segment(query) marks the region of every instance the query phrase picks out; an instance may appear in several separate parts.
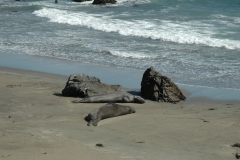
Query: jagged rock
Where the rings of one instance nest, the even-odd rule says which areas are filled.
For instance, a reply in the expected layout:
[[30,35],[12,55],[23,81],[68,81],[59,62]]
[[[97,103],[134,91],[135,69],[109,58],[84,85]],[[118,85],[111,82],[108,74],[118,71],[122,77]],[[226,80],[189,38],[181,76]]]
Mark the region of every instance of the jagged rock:
[[94,0],[92,4],[103,4],[103,5],[107,3],[112,3],[113,4],[117,2],[116,0]]
[[75,2],[81,2],[90,1],[92,0],[72,0]]
[[72,0],[75,2],[85,2],[85,0]]
[[167,102],[175,103],[180,101],[181,100],[185,100],[186,98],[176,84],[175,84],[167,77],[162,75],[158,72],[152,67],[146,70],[143,75],[141,85],[141,96],[147,99],[160,102],[160,101]]
[[99,78],[94,77],[90,77],[86,75],[82,74],[72,74],[74,75],[70,75],[65,87],[62,91],[62,95],[64,96],[73,97],[79,97],[83,98],[89,96],[91,96],[99,94],[103,94],[117,91],[121,91],[123,90],[121,86],[119,85],[109,85],[101,83]]

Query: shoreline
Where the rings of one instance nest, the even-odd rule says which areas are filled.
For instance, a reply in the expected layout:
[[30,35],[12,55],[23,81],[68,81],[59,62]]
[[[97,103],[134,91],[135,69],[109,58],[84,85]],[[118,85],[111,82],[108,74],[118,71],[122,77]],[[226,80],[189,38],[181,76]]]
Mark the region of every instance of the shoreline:
[[[116,68],[112,67],[81,63],[82,62],[76,62],[48,57],[42,57],[30,55],[7,54],[1,55],[0,53],[0,57],[3,56],[3,58],[0,58],[0,66],[8,68],[17,69],[35,72],[39,72],[68,77],[72,74],[78,73],[96,77],[100,79],[102,83],[110,84],[113,85],[118,84],[122,86],[123,88],[135,91],[140,92],[142,78],[144,71],[126,69],[122,68]],[[215,101],[225,101],[229,102],[234,101],[240,103],[240,90],[236,89],[222,89],[206,87],[186,85],[177,83],[172,81],[178,85],[178,86],[187,97],[187,101],[193,99],[198,99],[198,97]]]
[[[187,98],[186,99],[187,102],[203,102],[220,103],[231,103],[240,104],[240,99],[237,98],[240,97],[240,90],[224,89],[209,88],[192,86],[182,85],[177,84]],[[22,74],[27,74],[33,76],[42,76],[57,79],[55,80],[60,81],[58,80],[65,81],[64,85],[66,83],[69,77],[70,76],[60,75],[61,74],[48,73],[39,71],[20,69],[16,68],[12,68],[1,66],[0,67],[0,71],[3,70],[3,71],[15,73],[16,72]],[[140,88],[128,88],[124,87],[122,88],[128,91],[140,92]],[[217,94],[213,97],[212,94]],[[207,94],[204,97],[203,94]],[[235,92],[233,93],[228,93],[230,92]],[[116,84],[114,83],[109,83],[112,84]],[[225,94],[222,93],[226,92],[225,93]]]

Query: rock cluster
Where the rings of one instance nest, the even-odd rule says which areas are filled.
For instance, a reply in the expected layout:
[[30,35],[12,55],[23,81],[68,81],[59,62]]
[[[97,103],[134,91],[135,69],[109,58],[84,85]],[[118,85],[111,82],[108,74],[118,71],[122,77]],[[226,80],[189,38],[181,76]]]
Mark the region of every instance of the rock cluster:
[[90,1],[92,0],[74,0],[74,2],[81,2]]
[[161,102],[159,101],[175,103],[180,101],[181,100],[185,100],[186,98],[176,84],[172,83],[170,78],[167,77],[162,75],[158,72],[152,67],[149,67],[144,73],[142,78],[141,87],[141,95],[143,98],[151,100]]
[[121,86],[119,85],[108,85],[100,82],[100,79],[96,78],[97,77],[92,77],[82,74],[73,74],[72,76],[71,74],[66,84],[64,89],[62,90],[62,94],[63,96],[74,97],[79,97],[83,98],[89,96],[108,93],[117,91],[121,91],[123,90]]
[[113,4],[117,2],[116,0],[94,0],[92,4],[101,4],[112,3]]
[[[117,2],[116,0],[93,0],[93,3],[91,4],[98,5],[104,5],[108,3],[112,3],[113,4]],[[90,0],[74,0],[72,1],[79,2],[92,1]]]

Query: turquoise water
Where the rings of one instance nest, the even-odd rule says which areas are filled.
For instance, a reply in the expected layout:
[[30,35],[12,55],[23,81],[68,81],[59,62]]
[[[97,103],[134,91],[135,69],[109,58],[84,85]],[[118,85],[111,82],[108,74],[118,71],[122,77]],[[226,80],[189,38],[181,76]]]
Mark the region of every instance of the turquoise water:
[[[57,5],[53,0],[44,0],[40,1],[28,0],[17,2],[13,0],[0,0],[0,54],[2,59],[7,55],[12,55],[16,54],[24,56],[29,55],[37,57],[49,57],[50,61],[54,59],[64,59],[70,63],[84,63],[116,68],[123,68],[142,72],[151,66],[155,67],[161,73],[169,77],[178,84],[216,88],[228,89],[240,89],[240,1],[236,0],[227,1],[221,0],[120,0],[115,4],[109,4],[105,6],[101,6],[91,5],[92,2],[76,3],[71,1],[59,0]],[[29,66],[29,70],[33,67]]]

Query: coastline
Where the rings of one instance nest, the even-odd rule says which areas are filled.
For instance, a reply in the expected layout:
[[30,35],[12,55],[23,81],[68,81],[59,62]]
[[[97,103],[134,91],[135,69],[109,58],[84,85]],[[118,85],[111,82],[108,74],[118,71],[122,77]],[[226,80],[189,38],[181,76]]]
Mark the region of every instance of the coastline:
[[[94,76],[100,79],[102,83],[111,84],[113,85],[118,84],[122,86],[123,88],[139,92],[141,87],[141,82],[144,71],[120,68],[116,68],[107,66],[101,66],[97,65],[78,62],[70,61],[62,59],[57,59],[49,57],[42,57],[31,55],[7,54],[0,53],[0,66],[8,68],[14,68],[22,70],[41,72],[46,73],[69,77],[71,74],[78,73],[85,74],[90,76]],[[179,87],[187,97],[187,101],[192,100],[198,99],[198,97],[202,97],[199,99],[207,99],[215,101],[224,101],[228,103],[234,102],[240,103],[240,89],[232,89],[216,88],[197,86],[193,86],[182,84],[177,83],[173,80]]]
[[[80,159],[86,160],[97,159],[122,159],[126,160],[135,159],[141,160],[176,159],[188,160],[192,159],[199,160],[205,159],[220,160],[234,159],[235,152],[239,152],[239,148],[230,147],[232,145],[240,142],[239,136],[239,101],[221,101],[199,97],[190,99],[176,104],[152,102],[147,100],[145,104],[126,104],[135,108],[138,111],[134,114],[112,118],[100,121],[98,127],[88,126],[84,118],[90,111],[103,105],[104,104],[86,104],[72,103],[71,101],[77,99],[70,97],[60,97],[61,91],[64,87],[68,77],[41,72],[31,71],[0,67],[0,79],[1,83],[0,88],[3,92],[0,93],[1,100],[0,105],[0,118],[1,152],[0,157],[11,159]],[[103,144],[104,147],[95,147],[98,143]]]

